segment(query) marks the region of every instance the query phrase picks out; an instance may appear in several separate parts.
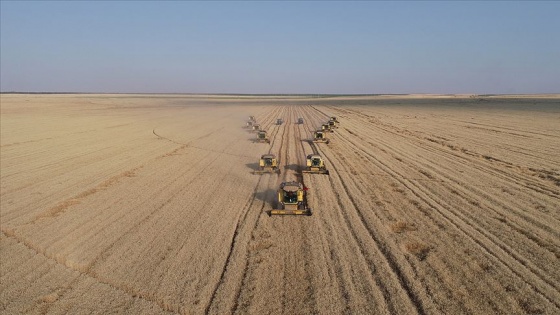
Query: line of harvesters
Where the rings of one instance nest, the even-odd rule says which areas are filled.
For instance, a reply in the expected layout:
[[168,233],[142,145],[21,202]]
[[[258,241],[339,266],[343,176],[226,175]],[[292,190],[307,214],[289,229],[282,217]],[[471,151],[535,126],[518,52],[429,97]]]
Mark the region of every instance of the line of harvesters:
[[[307,200],[307,189],[302,183],[295,181],[281,182],[277,195],[278,196],[276,208],[267,212],[270,215],[312,215],[312,210],[308,207]],[[273,173],[280,174],[279,162],[275,155],[270,153],[262,155],[259,161],[259,169],[254,171],[253,174],[260,174]],[[326,169],[324,161],[319,154],[309,154],[306,158],[306,166],[302,173],[313,174],[324,174],[329,175],[329,171]],[[333,116],[327,123],[322,124],[321,128],[313,132],[313,143],[324,143],[328,144],[329,140],[326,135],[330,132],[334,132],[334,129],[338,128],[339,122],[337,118]],[[246,126],[251,132],[256,133],[255,143],[270,143],[267,132],[261,129],[254,116],[250,116]],[[285,122],[280,118],[276,120],[276,125],[281,125]],[[304,124],[304,119],[298,117],[297,124]]]

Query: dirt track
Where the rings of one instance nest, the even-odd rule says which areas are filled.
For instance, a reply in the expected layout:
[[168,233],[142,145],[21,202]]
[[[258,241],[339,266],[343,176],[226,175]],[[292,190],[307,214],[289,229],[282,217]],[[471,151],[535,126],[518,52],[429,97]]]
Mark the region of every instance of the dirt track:
[[[356,97],[323,99],[105,95],[1,95],[1,167],[0,312],[7,314],[116,312],[134,314],[180,313],[325,314],[560,314],[560,98],[438,98]],[[302,175],[308,189],[314,216],[268,217],[265,212],[273,207],[279,183],[295,179],[307,153],[321,153],[331,175]],[[310,144],[311,132],[334,114],[342,123],[332,135],[330,144]],[[282,174],[252,175],[260,155],[270,152],[279,156]],[[253,114],[270,134],[271,144],[253,143],[254,135],[242,128],[248,116]],[[286,120],[282,126],[273,125],[277,117]],[[304,125],[294,124],[300,116],[306,120]]]

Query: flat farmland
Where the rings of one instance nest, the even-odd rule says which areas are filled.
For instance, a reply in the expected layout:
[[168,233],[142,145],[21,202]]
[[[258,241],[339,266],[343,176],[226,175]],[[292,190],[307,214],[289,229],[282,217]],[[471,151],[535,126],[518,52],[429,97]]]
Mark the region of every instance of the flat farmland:
[[[423,96],[275,97],[208,95],[79,95],[1,94],[0,119],[0,314],[78,314],[101,313],[159,314],[560,314],[560,96]],[[281,181],[302,180],[308,188],[312,216],[268,216],[266,212],[276,205],[276,191]],[[320,153],[331,175],[300,174],[307,154]],[[270,152],[279,158],[281,174],[253,175],[261,155]],[[340,127],[328,135],[330,144],[311,142],[312,132],[334,115],[340,120]],[[255,143],[255,135],[243,128],[250,114],[269,132],[271,144]],[[275,125],[277,117],[285,119],[283,125]],[[295,124],[300,116],[306,123]]]

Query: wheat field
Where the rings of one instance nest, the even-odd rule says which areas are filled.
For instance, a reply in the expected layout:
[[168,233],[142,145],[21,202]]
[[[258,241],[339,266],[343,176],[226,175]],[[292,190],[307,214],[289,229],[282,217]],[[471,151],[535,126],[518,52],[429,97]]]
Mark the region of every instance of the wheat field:
[[[1,94],[0,199],[0,313],[5,314],[87,314],[94,313],[167,314],[560,314],[560,95],[527,96],[489,96],[431,95],[315,97],[294,96],[29,94]],[[279,183],[291,180],[302,180],[308,189],[313,216],[268,216],[266,212],[273,208]],[[306,154],[320,153],[331,175],[300,174]],[[279,158],[281,174],[254,175],[260,155],[271,152]],[[311,134],[332,116],[338,117],[341,126],[329,135],[330,144],[310,142]],[[271,143],[254,143],[255,135],[243,127],[251,114],[270,135]],[[275,125],[276,118],[284,118],[285,124]],[[305,124],[295,124],[303,116]]]

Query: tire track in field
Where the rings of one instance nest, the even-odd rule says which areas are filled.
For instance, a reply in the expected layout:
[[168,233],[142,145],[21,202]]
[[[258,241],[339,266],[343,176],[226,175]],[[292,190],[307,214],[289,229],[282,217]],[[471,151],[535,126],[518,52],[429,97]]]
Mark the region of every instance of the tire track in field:
[[[251,234],[253,239],[251,245],[256,249],[247,253],[247,264],[244,272],[242,289],[236,299],[241,303],[236,305],[230,313],[243,313],[264,311],[272,307],[279,312],[292,313],[291,309],[295,307],[301,307],[306,309],[310,312],[315,312],[317,306],[308,298],[315,296],[313,284],[310,278],[311,274],[300,264],[295,265],[291,258],[304,263],[305,258],[297,257],[302,255],[306,230],[301,218],[274,216],[275,217],[261,216]],[[286,121],[279,128],[283,130],[282,136],[278,135],[276,143],[280,143],[278,151],[274,148],[281,160],[280,167],[285,169],[284,176],[278,177],[274,189],[281,181],[294,180],[294,148],[293,143],[295,134],[293,129],[297,126],[292,123],[292,118],[294,110],[293,106],[283,106],[282,118]],[[264,284],[263,271],[267,273],[261,259],[277,261],[282,268],[275,269],[276,273],[274,283]],[[262,304],[262,294],[257,293],[258,287],[263,290],[262,285],[269,288],[269,284],[277,288],[275,295],[279,297],[276,301],[275,306],[266,305]],[[270,233],[275,234],[279,237],[287,235],[297,238],[296,248],[292,248],[290,244],[279,243],[270,238]],[[275,196],[275,190],[269,189],[269,197]],[[294,225],[285,225],[285,223],[294,220]],[[272,253],[267,249],[272,245]],[[301,301],[305,296],[309,299]],[[289,304],[281,302],[293,301]],[[301,280],[293,282],[296,278]],[[269,183],[273,183],[273,177]],[[311,295],[306,295],[304,291]]]
[[[416,160],[417,164],[429,168],[438,177],[443,178],[444,187],[451,193],[462,198],[466,203],[475,204],[479,201],[473,201],[475,196],[482,196],[484,200],[493,204],[499,205],[500,209],[493,207],[480,205],[480,209],[487,213],[493,213],[498,218],[502,218],[513,213],[520,218],[522,218],[522,222],[515,222],[508,220],[501,220],[501,223],[523,235],[530,241],[552,253],[558,257],[559,253],[556,249],[543,243],[542,236],[541,238],[528,234],[527,230],[531,230],[536,226],[546,233],[545,237],[551,239],[559,237],[560,235],[553,227],[558,221],[550,218],[533,216],[525,211],[522,211],[524,205],[516,204],[506,204],[501,200],[478,185],[469,185],[468,182],[461,182],[460,178],[451,176],[455,170],[440,164],[437,169],[428,164],[424,163],[420,160]],[[443,149],[433,149],[429,146],[419,148],[427,151],[446,156],[448,152]],[[469,164],[474,169],[479,169],[487,174],[492,174],[496,180],[502,178],[494,175],[496,174],[485,167],[479,168],[477,164]],[[470,219],[486,225],[489,223],[483,222],[479,222],[480,217],[473,214]],[[401,162],[413,169],[415,165],[403,159]],[[510,180],[500,183],[503,187],[508,185],[512,182]],[[402,154],[397,148],[390,148],[395,152]],[[493,229],[489,228],[490,233],[498,237],[495,233],[492,233]],[[430,173],[428,177],[434,177]],[[496,230],[496,233],[500,231]]]
[[[225,294],[228,295],[226,304],[229,304],[227,313],[233,314],[237,312],[241,306],[239,302],[244,290],[249,287],[248,276],[251,261],[251,241],[255,230],[257,229],[259,220],[263,215],[266,204],[266,200],[261,200],[261,204],[257,204],[257,194],[263,178],[269,174],[261,174],[253,193],[253,197],[248,201],[246,210],[242,218],[238,220],[236,228],[228,256],[227,262],[224,266],[220,279],[212,294],[211,298],[205,308],[205,313],[224,313],[217,304],[220,300],[218,297]],[[272,153],[276,145],[278,137],[278,133],[282,131],[279,151],[282,152],[283,140],[286,128],[276,128],[274,135],[270,134],[271,142],[267,153]],[[228,278],[236,278],[237,280],[229,280],[230,284],[233,281],[235,286],[232,293],[222,293],[222,287],[224,287]],[[233,257],[243,256],[235,262],[241,265],[241,270],[240,275],[236,276]],[[281,108],[279,108],[266,117],[275,117],[274,114],[279,113]],[[268,177],[269,183],[273,177]],[[281,156],[277,155],[279,160]]]
[[[357,116],[365,123],[369,122],[384,131],[402,137],[406,139],[411,137],[415,138],[420,142],[428,141],[433,143],[437,143],[457,153],[451,155],[463,159],[467,156],[485,160],[492,164],[476,163],[475,165],[484,171],[491,172],[502,179],[510,182],[519,184],[526,183],[522,187],[534,190],[540,193],[546,194],[550,197],[560,199],[560,193],[543,184],[541,180],[547,180],[558,186],[558,174],[545,170],[541,170],[528,168],[486,155],[466,149],[457,145],[451,144],[442,139],[434,139],[434,135],[427,135],[418,131],[411,131],[403,129],[381,121],[376,117],[352,109],[346,108],[345,110]],[[527,170],[533,171],[537,174],[537,178],[535,178],[529,182],[526,182],[527,178],[526,174]],[[509,173],[497,168],[493,164],[498,164],[504,168],[517,170],[519,174],[513,173]],[[439,152],[446,152],[444,149]],[[466,159],[471,162],[474,160]]]
[[[430,164],[424,163],[420,160],[413,158],[410,160],[415,160],[418,164],[412,164],[406,160],[399,158],[399,162],[415,170],[419,164],[428,169],[439,177],[443,178],[442,183],[450,182],[456,185],[444,185],[443,187],[451,193],[460,196],[458,190],[466,194],[473,194],[476,196],[483,196],[484,199],[494,204],[499,204],[505,210],[501,211],[489,206],[485,211],[489,211],[501,217],[507,214],[514,213],[525,221],[530,222],[534,225],[550,233],[554,233],[552,229],[549,225],[551,225],[550,221],[542,222],[547,218],[534,217],[525,212],[518,210],[524,206],[517,204],[514,206],[505,204],[488,192],[477,185],[469,185],[468,182],[460,182],[461,177],[458,178],[451,176],[456,170],[441,164],[434,167]],[[433,148],[429,145],[418,146],[416,143],[409,143],[419,150],[424,150],[438,155],[442,155],[442,158],[448,157],[451,162],[455,157],[463,160],[475,169],[479,169],[486,174],[494,174],[493,168],[479,168],[477,163],[473,164],[473,160],[463,156],[459,156],[442,148]],[[379,142],[385,145],[386,150],[381,147],[346,128],[350,134],[358,138],[364,143],[367,143],[385,152],[390,151],[395,153],[399,156],[403,157],[408,156],[406,152],[381,140]],[[432,175],[421,170],[419,172],[428,177],[426,180],[431,180],[436,181]],[[542,242],[530,237],[530,240],[542,247]],[[501,183],[506,186],[513,182],[509,179]],[[464,199],[470,203],[473,202],[471,197],[463,196]],[[511,228],[521,231],[518,227],[506,222]],[[497,188],[499,186],[491,186]]]
[[[302,169],[302,165],[305,165],[306,155],[299,124],[296,125],[299,107],[294,106],[290,106],[290,117],[285,122],[294,132],[292,143],[292,145],[295,140],[296,164],[292,164],[292,169],[295,173],[295,176],[300,183],[302,183],[303,187],[307,187],[305,183],[305,176],[301,173]],[[305,288],[306,296],[308,297],[311,308],[311,313],[318,313],[317,300],[317,293],[314,285],[313,276],[309,268],[304,268],[304,278],[308,284]],[[302,249],[303,262],[306,264],[311,261],[312,257],[311,252],[306,249],[312,248],[310,242],[311,237],[307,228],[306,230],[305,222],[298,222],[299,228],[299,233],[303,234],[301,247]],[[309,200],[306,200],[307,206],[310,207]],[[307,199],[309,199],[309,191],[306,193],[308,194]]]
[[[246,249],[245,253],[244,266],[240,283],[241,285],[237,287],[235,294],[235,302],[230,310],[232,315],[238,312],[240,307],[239,302],[244,292],[249,286],[249,273],[251,261],[251,252],[249,251],[251,239],[249,237],[244,245]],[[278,160],[279,168],[281,168],[283,161],[282,156],[283,148],[285,143],[286,125],[282,124],[276,130],[275,137],[271,140],[271,144],[268,153],[278,152],[276,155]],[[254,223],[250,224],[251,229],[247,231],[246,235],[253,235],[258,226],[259,220],[262,215],[267,202],[263,200],[260,210],[260,215],[256,217]],[[277,139],[280,139],[279,144],[279,148],[275,151],[275,146]],[[278,107],[278,110],[274,113],[281,113],[282,107]],[[283,176],[286,177],[286,172],[284,168]],[[280,176],[277,177],[276,183],[280,180]],[[282,134],[278,137],[281,130]]]
[[[338,174],[339,170],[333,162],[324,152],[324,150],[329,150],[329,146],[319,146],[311,141],[310,143],[314,152],[321,155],[330,166],[331,172],[329,180],[331,191],[338,191],[332,178],[334,178],[343,185],[343,194],[338,193],[334,195],[339,208],[342,214],[346,228],[353,240],[353,243],[359,251],[364,265],[368,266],[371,279],[373,280],[373,285],[377,286],[381,296],[377,298],[388,308],[390,313],[395,314],[399,313],[399,309],[394,307],[396,302],[392,297],[391,291],[385,284],[382,278],[379,276],[380,272],[376,270],[377,263],[369,257],[370,250],[360,239],[358,232],[353,226],[351,222],[353,221],[348,215],[348,207],[344,205],[343,199],[350,200],[350,195],[349,191],[345,186],[342,179]],[[339,292],[348,300],[352,295],[339,281]],[[331,250],[331,257],[334,255],[333,263],[339,261],[343,258],[337,258],[336,250],[333,254]],[[344,274],[342,271],[342,265],[336,266],[337,274]],[[349,301],[345,302],[346,311],[351,312]],[[314,127],[307,126],[308,131],[315,131]],[[355,211],[358,211],[355,203],[353,206]],[[339,231],[341,228],[337,228]],[[321,119],[322,117],[316,118]],[[315,111],[310,112],[314,113]]]
[[[391,268],[398,270],[398,277],[401,284],[406,285],[408,290],[416,293],[416,302],[424,304],[423,310],[417,308],[417,311],[427,313],[433,312],[434,307],[433,303],[434,299],[427,288],[419,288],[418,283],[417,274],[411,267],[406,257],[399,253],[396,245],[385,231],[386,227],[382,222],[383,220],[375,210],[367,213],[374,216],[374,223],[372,223],[365,217],[366,213],[361,209],[367,209],[374,206],[370,204],[361,207],[358,202],[364,200],[354,198],[355,192],[351,197],[354,201],[355,208],[359,213],[360,221],[370,235],[380,234],[376,237],[380,245],[377,246],[382,248],[382,253],[380,256],[385,258],[392,265]],[[351,191],[356,191],[360,193],[365,197],[367,194],[356,181],[352,181],[347,184],[354,184],[352,188],[344,182],[345,190],[349,196]],[[343,182],[341,174],[353,174],[368,173],[361,170],[354,170],[354,163],[345,163],[343,167],[351,168],[351,171],[343,171],[339,168],[337,172]],[[332,150],[334,155],[338,156],[340,160],[345,161],[344,154],[339,151]],[[349,152],[354,149],[348,149],[343,152]],[[375,201],[375,205],[383,206]],[[399,281],[390,281],[398,284]]]
[[[353,213],[356,213],[360,221],[360,227],[367,231],[371,239],[374,243],[378,252],[383,259],[383,263],[389,268],[395,277],[401,288],[406,295],[413,308],[420,314],[426,314],[426,309],[424,304],[428,299],[421,298],[421,294],[410,285],[412,282],[405,274],[402,270],[403,266],[399,264],[395,256],[386,245],[383,240],[387,237],[379,236],[368,225],[356,201],[347,185],[339,174],[340,170],[336,165],[329,157],[330,154],[324,154],[332,150],[327,146],[321,149],[317,146],[318,152],[330,162],[332,171],[329,180],[332,191],[340,191],[335,185],[333,178],[341,184],[342,192],[336,195],[337,202],[341,210],[345,208],[342,198],[349,200],[353,208]],[[399,313],[395,307],[390,290],[386,285],[383,279],[379,277],[379,272],[373,267],[379,264],[367,254],[370,250],[361,242],[353,223],[354,221],[347,215],[348,211],[342,211],[346,226],[347,226],[360,250],[363,259],[371,266],[370,273],[383,296],[391,313]],[[319,110],[315,106],[311,106],[312,109],[330,118],[330,116]]]
[[[158,305],[162,310],[170,312],[177,312],[179,308],[169,304],[162,298],[157,297],[157,295],[146,294],[123,283],[117,283],[114,279],[97,274],[94,270],[95,266],[103,256],[105,252],[107,252],[133,231],[146,222],[172,200],[169,199],[157,207],[144,218],[140,221],[133,225],[118,238],[102,251],[98,255],[96,259],[86,266],[76,266],[63,258],[59,257],[54,254],[50,254],[26,239],[17,236],[15,232],[11,233],[6,231],[1,231],[5,234],[14,238],[35,252],[51,260],[55,261],[66,268],[77,272],[94,280],[99,283],[107,285],[114,289],[127,294],[132,297],[140,298]],[[203,172],[205,168],[198,171],[197,176],[193,176],[189,184],[195,181],[199,174]],[[216,156],[208,165],[212,164],[218,157]],[[183,191],[187,189],[189,185],[187,183],[182,190]],[[158,158],[169,156],[168,154],[164,154]],[[171,186],[170,182],[167,186]],[[206,160],[205,158],[200,160]]]
[[[230,264],[231,258],[238,241],[239,241],[241,228],[246,222],[249,212],[256,200],[256,195],[260,184],[263,177],[261,176],[257,182],[253,190],[253,197],[247,201],[246,205],[243,208],[243,210],[238,217],[235,230],[231,238],[230,248],[226,259],[223,266],[219,281],[217,282],[215,287],[205,308],[204,314],[209,314],[220,287],[224,282],[226,273]],[[261,213],[264,206],[264,202],[261,208]]]
[[[135,289],[124,284],[119,284],[113,279],[109,278],[105,278],[94,271],[95,266],[103,255],[129,234],[132,230],[136,229],[152,217],[167,204],[172,200],[169,199],[151,212],[143,219],[132,226],[124,233],[101,252],[98,255],[91,263],[86,266],[75,265],[65,259],[54,254],[50,254],[32,242],[17,235],[16,229],[2,229],[2,233],[14,239],[28,248],[50,260],[54,260],[58,264],[63,266],[67,269],[78,272],[82,275],[95,280],[96,282],[107,285],[132,297],[138,297],[142,299],[153,303],[163,310],[177,312],[179,307],[174,307],[166,303],[164,299],[149,295]],[[50,209],[30,223],[17,227],[20,228],[32,224],[43,218],[50,218],[58,215],[64,212],[69,208],[80,203],[97,192],[108,188],[119,183],[122,178],[131,177],[135,176],[136,172],[147,164],[144,164],[139,167],[137,167],[110,178],[93,188],[80,193],[73,198],[69,199]],[[161,155],[153,159],[154,162],[160,159],[177,154],[180,151],[185,149],[194,141],[206,138],[219,131],[220,129],[211,132],[191,141],[186,144],[178,142],[168,138],[163,137],[157,134],[154,128],[153,134],[162,139],[181,145],[181,146],[167,153]],[[207,164],[209,165],[218,159],[219,155],[215,155],[213,159]],[[198,175],[191,178],[191,183],[195,181]],[[207,168],[203,168],[198,171],[199,175]],[[189,185],[185,185],[183,190],[187,189]]]
[[[525,222],[529,222],[547,232],[548,235],[544,236],[550,239],[558,237],[558,231],[555,232],[550,221],[543,222],[543,218],[533,217],[524,211],[517,209],[522,207],[522,205],[513,206],[504,204],[501,200],[497,199],[491,194],[487,193],[487,191],[475,186],[469,187],[468,183],[463,183],[451,176],[453,170],[445,167],[444,165],[438,165],[439,169],[432,169],[436,174],[446,180],[456,185],[446,185],[445,188],[455,195],[460,196],[456,190],[460,190],[467,191],[466,194],[471,193],[477,196],[482,196],[491,203],[500,205],[504,210],[500,211],[492,207],[486,207],[485,212],[489,211],[501,217],[514,213],[518,216],[523,219],[522,225],[528,230],[532,230],[532,226],[526,226]],[[552,253],[558,257],[558,251],[554,248],[544,243],[542,239],[529,234],[518,226],[513,225],[509,222],[502,222],[511,228],[517,231],[529,240],[538,246],[543,248]],[[430,146],[416,147],[420,149],[445,155],[449,154],[453,157],[457,157],[462,159],[465,157],[457,156],[442,149],[445,152],[440,152],[436,149],[432,150]],[[407,152],[401,152],[398,148],[387,145],[387,148],[402,155]],[[495,238],[499,236],[491,232],[495,229],[489,228],[487,232]],[[492,173],[490,168],[485,167],[480,170],[486,173]],[[473,199],[463,196],[470,204]],[[472,220],[478,221],[479,217],[473,215]],[[414,169],[414,165],[400,161]],[[366,142],[366,140],[355,134],[353,135]],[[512,181],[510,179],[504,183],[507,184]],[[478,169],[477,163],[472,166]],[[347,137],[345,138],[349,141],[354,141]],[[482,221],[483,226],[488,224]],[[414,142],[410,145],[416,146]],[[422,162],[417,160],[417,164]],[[518,253],[517,257],[521,257]]]
[[87,272],[84,272],[76,268],[74,268],[66,264],[60,262],[56,259],[35,248],[32,244],[25,240],[20,238],[16,235],[6,231],[2,230],[1,233],[5,235],[5,237],[9,237],[13,239],[38,255],[39,255],[50,261],[53,261],[55,264],[72,271],[78,273],[80,276],[71,281],[67,286],[66,290],[59,293],[60,296],[64,296],[65,293],[71,288],[73,284],[80,280],[83,280],[82,277],[86,278],[91,279],[95,282],[100,284],[105,285],[116,291],[120,292],[129,296],[140,299],[157,307],[166,312],[172,313],[172,311],[165,308],[163,304],[160,302],[140,295],[136,292],[132,291],[128,288],[124,287],[114,286],[112,283],[104,281]]
[[[341,262],[343,259],[336,250],[334,250],[328,241],[326,247],[330,248],[329,253],[330,262],[332,262],[331,268],[327,268],[327,272],[332,280],[333,279],[336,283],[337,291],[342,300],[344,307],[344,313],[349,314],[352,312],[350,304],[351,294],[344,284],[345,279],[341,279],[345,273],[344,269]],[[299,107],[299,117],[304,117],[304,124],[298,126],[299,139],[302,152],[305,152],[305,143],[314,154],[319,154],[315,144],[307,136],[312,135],[315,130],[311,125],[312,121],[309,116],[309,106],[304,107],[306,108]],[[331,228],[325,225],[325,220],[320,212],[315,214],[315,218],[321,215],[321,219],[316,220],[321,235],[320,239],[323,242],[333,236],[326,236],[325,231],[327,231]],[[302,182],[306,177],[313,176],[302,174]],[[310,244],[307,243],[307,238],[305,238],[306,246],[310,248]],[[300,171],[305,165],[300,166]],[[318,309],[316,305],[314,309]],[[307,154],[303,153],[305,157]]]
[[[559,308],[559,304],[554,300],[559,301],[560,297],[553,298],[543,292],[558,292],[558,290],[553,282],[546,277],[537,267],[531,264],[513,251],[509,246],[489,235],[489,233],[475,226],[463,215],[454,210],[444,201],[435,199],[441,199],[433,195],[427,190],[410,180],[403,175],[392,169],[386,164],[370,153],[360,148],[360,150],[364,155],[369,156],[371,160],[405,187],[415,196],[433,209],[437,211],[444,220],[453,226],[473,242],[479,246],[503,266],[510,270],[512,274],[516,275],[518,279],[531,287],[544,298]],[[526,280],[533,277],[524,277],[521,272],[516,270],[526,270],[540,280],[541,284],[537,287]],[[516,266],[501,257],[504,254],[514,259]],[[353,144],[354,147],[359,148],[355,141],[348,137],[342,139]],[[493,245],[488,247],[488,243]]]
[[[326,234],[320,232],[319,240],[322,244],[326,243],[329,245],[322,245],[323,253],[328,254],[331,264],[326,268],[327,272],[336,284],[336,289],[340,297],[342,297],[344,306],[344,313],[350,314],[352,311],[350,304],[351,293],[347,289],[343,283],[345,279],[341,279],[345,273],[342,263],[343,259],[337,250],[333,250],[334,245],[329,240],[332,235],[326,236]],[[314,130],[309,123],[313,121],[309,116],[309,106],[297,106],[298,117],[304,117],[304,124],[300,125],[296,125],[297,127],[299,138],[301,157],[307,157],[306,151],[310,150],[314,154],[319,154],[316,145],[307,137],[311,134],[312,137]],[[314,217],[319,231],[329,231],[330,227],[326,226],[324,216],[319,209],[319,212],[315,212]],[[309,241],[313,235],[304,237],[304,248],[311,248]],[[312,253],[305,250],[304,251],[306,261],[311,261],[313,257]],[[301,182],[307,187],[305,179],[315,175],[301,174]],[[305,159],[300,163],[299,172],[305,167]],[[319,288],[312,287],[312,296],[318,295],[315,291]],[[308,199],[311,196],[312,187],[308,187],[309,191]],[[315,302],[314,310],[318,309],[316,300]],[[311,205],[309,199],[307,204]]]

